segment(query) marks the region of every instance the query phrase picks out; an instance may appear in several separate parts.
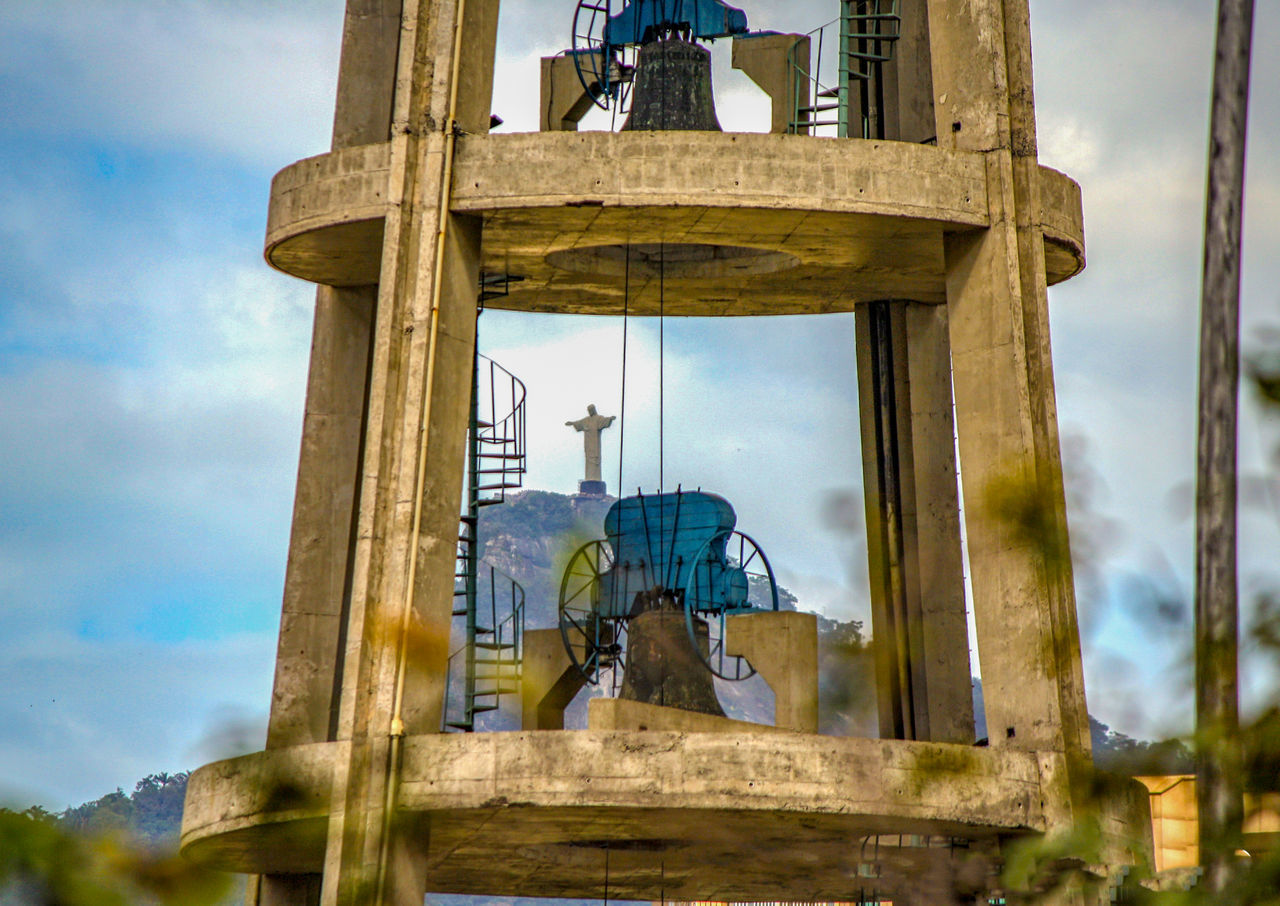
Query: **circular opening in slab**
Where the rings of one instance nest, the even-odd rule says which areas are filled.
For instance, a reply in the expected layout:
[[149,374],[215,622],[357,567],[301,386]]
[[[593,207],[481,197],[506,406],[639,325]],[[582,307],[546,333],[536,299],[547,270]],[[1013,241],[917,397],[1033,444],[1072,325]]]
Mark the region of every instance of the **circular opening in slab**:
[[630,270],[631,277],[647,278],[662,275],[666,278],[683,279],[716,278],[765,274],[792,268],[800,263],[796,256],[783,252],[735,246],[689,243],[646,243],[629,245],[619,244],[561,250],[547,255],[545,260],[553,266],[571,272],[622,277]]

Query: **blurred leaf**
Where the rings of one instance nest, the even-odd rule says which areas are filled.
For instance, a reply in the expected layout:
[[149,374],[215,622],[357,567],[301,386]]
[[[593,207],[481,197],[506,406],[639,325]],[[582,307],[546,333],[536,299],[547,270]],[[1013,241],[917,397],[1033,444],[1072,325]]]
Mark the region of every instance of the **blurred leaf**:
[[1018,469],[1011,469],[988,483],[983,499],[987,514],[1002,523],[1012,535],[1014,542],[1034,549],[1042,555],[1048,571],[1061,575],[1071,568],[1070,550],[1063,520],[1058,517],[1063,493],[1060,485],[1044,477],[1044,469],[1037,469],[1034,475]]
[[1260,401],[1264,406],[1273,410],[1280,408],[1280,352],[1272,351],[1265,353],[1258,353],[1247,358],[1245,362],[1245,373]]

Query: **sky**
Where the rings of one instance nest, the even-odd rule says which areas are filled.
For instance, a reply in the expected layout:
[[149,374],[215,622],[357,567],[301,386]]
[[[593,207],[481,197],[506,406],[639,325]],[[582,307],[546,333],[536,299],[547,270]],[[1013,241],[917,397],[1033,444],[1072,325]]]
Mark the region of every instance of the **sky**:
[[[260,746],[271,683],[308,357],[314,288],[270,269],[261,258],[269,178],[286,164],[327,150],[342,22],[342,0],[0,0],[0,643],[0,801],[63,809],[160,771],[177,771]],[[1190,593],[1199,278],[1214,7],[1210,2],[1031,2],[1041,162],[1066,171],[1084,187],[1088,269],[1049,293],[1058,398],[1069,475],[1090,712],[1120,731],[1148,736],[1187,729],[1190,717],[1185,609]],[[627,404],[621,413],[620,320],[487,312],[480,319],[480,347],[529,385],[530,486],[571,493],[581,472],[581,438],[563,425],[595,402],[604,414],[626,414],[623,487],[657,486],[658,372],[663,373],[663,471],[667,481],[724,493],[804,605],[843,618],[866,618],[865,563],[859,562],[860,475],[851,317],[665,321],[629,323]],[[1280,329],[1280,131],[1280,11],[1259,4],[1255,33],[1242,307],[1247,348]],[[494,106],[510,132],[537,128],[537,57],[565,49],[573,6],[569,0],[505,0]],[[1280,425],[1262,417],[1246,393],[1239,446],[1247,483],[1240,566],[1246,599],[1276,581],[1275,461]],[[727,130],[766,130],[768,100],[727,63],[726,43],[715,47],[718,115]],[[835,16],[835,0],[741,0],[754,28],[807,32]],[[1246,661],[1247,700],[1265,702],[1268,670]],[[604,475],[617,489],[619,425],[605,434]]]

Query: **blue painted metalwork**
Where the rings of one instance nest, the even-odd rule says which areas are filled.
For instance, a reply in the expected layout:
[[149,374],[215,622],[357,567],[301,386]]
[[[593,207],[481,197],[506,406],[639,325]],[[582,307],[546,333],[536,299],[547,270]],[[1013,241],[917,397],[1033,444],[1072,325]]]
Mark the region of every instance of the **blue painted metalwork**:
[[608,20],[604,30],[605,45],[617,46],[643,43],[667,31],[687,32],[690,40],[723,38],[748,32],[746,13],[719,0],[631,0],[619,13]]
[[[736,514],[727,500],[712,493],[678,491],[673,493],[625,498],[616,502],[605,516],[605,540],[589,542],[571,557],[562,579],[559,608],[561,633],[571,658],[593,684],[598,682],[602,671],[610,670],[616,687],[625,658],[627,623],[646,608],[684,609],[690,640],[706,666],[719,678],[742,679],[754,672],[744,660],[726,654],[723,647],[725,621],[729,616],[759,610],[778,610],[779,602],[771,567],[756,543],[735,529]],[[705,621],[710,627],[710,646],[706,651],[697,644],[695,626]],[[669,602],[659,603],[655,590]]]
[[[728,607],[745,603],[746,577],[734,577],[724,558],[724,539],[734,528],[737,514],[724,498],[706,492],[678,492],[665,494],[624,498],[614,504],[605,517],[605,532],[613,554],[613,567],[601,578],[599,616],[611,619],[628,618],[635,594],[655,588],[667,589],[681,597],[690,583],[699,550],[720,537],[719,544],[711,547],[707,557],[715,563],[712,585]],[[744,591],[740,597],[729,593],[740,585]]]

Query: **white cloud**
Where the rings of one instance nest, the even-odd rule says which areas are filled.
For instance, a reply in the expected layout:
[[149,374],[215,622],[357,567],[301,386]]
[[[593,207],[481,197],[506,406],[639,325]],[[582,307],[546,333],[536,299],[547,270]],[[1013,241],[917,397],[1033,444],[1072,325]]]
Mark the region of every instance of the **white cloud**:
[[125,0],[109,3],[56,0],[42,3],[7,3],[0,10],[0,84],[6,85],[8,126],[75,139],[88,135],[124,143],[204,151],[281,164],[327,148],[342,23],[342,3],[322,2],[256,4],[210,0]]

